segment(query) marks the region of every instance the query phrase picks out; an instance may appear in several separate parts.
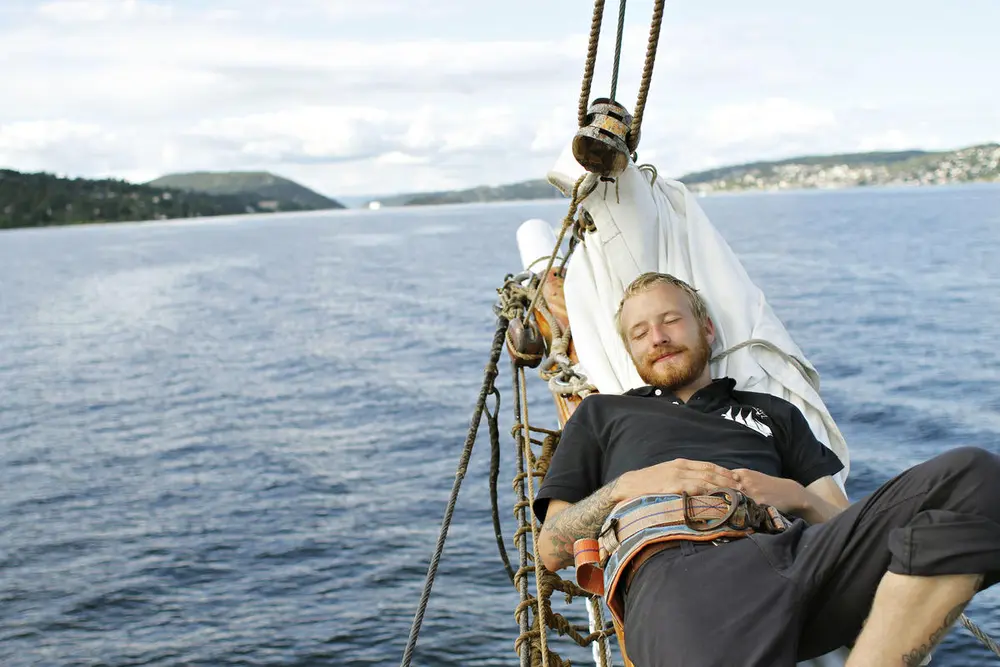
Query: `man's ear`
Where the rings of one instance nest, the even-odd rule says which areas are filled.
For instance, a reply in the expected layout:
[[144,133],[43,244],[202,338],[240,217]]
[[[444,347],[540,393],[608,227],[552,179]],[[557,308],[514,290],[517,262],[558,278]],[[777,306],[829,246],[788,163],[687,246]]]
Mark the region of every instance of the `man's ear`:
[[710,346],[714,344],[716,336],[716,332],[714,323],[711,319],[707,317],[705,325],[705,331],[706,337]]

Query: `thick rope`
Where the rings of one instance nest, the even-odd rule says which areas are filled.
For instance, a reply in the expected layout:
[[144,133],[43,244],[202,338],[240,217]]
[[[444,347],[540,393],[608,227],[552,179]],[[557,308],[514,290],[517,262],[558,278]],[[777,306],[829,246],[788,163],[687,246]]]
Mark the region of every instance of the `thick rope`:
[[491,445],[491,455],[489,483],[492,519],[499,552],[505,569],[512,583],[514,583],[514,574],[503,538],[499,511],[498,490],[498,483],[500,468],[500,445],[498,419],[499,400],[492,414],[487,408],[486,413]]
[[[524,426],[524,434],[522,440],[522,445],[525,450],[525,458],[529,463],[532,459],[528,412],[528,405],[524,370],[523,366],[518,370],[521,395],[521,405],[522,417],[521,421]],[[540,625],[539,640],[542,659],[542,667],[549,667],[547,637],[544,626]],[[538,541],[538,526],[532,511],[529,518],[533,546],[537,553]],[[542,582],[544,567],[536,553],[534,559],[536,582]],[[533,479],[528,479],[527,488],[527,500],[533,508],[535,498]],[[538,599],[538,618],[545,619],[545,599],[539,590]],[[528,468],[534,474],[534,465]]]
[[711,358],[710,363],[715,363],[725,358],[731,354],[741,349],[754,345],[763,347],[777,354],[786,362],[794,366],[815,391],[819,392],[819,388],[814,378],[809,372],[801,360],[789,354],[775,345],[771,342],[764,339],[748,339],[726,350]]
[[[587,603],[589,618],[589,631],[594,632],[605,629],[606,625],[604,618],[601,602],[599,598],[594,597],[589,599]],[[606,636],[598,640],[595,644],[592,651],[596,667],[611,667],[612,663],[611,649]]]
[[[531,598],[528,589],[528,581],[525,573],[528,569],[528,553],[525,535],[527,503],[524,488],[525,469],[524,450],[519,446],[515,448],[516,460],[516,475],[513,482],[516,501],[514,508],[514,516],[518,521],[519,527],[513,537],[518,550],[520,568],[515,575],[515,586],[518,590],[521,602],[513,614],[519,625],[519,637],[515,644],[515,649],[519,654],[521,667],[531,667],[532,661],[531,643],[527,641],[522,642],[521,638],[526,637],[530,632],[527,614],[524,608]],[[512,374],[515,423],[512,431],[515,441],[518,445],[521,432],[518,424],[521,419],[519,380],[516,365],[512,359],[511,364]]]
[[960,619],[964,627],[980,641],[985,646],[1000,658],[1000,646],[988,635],[963,613]]
[[596,61],[605,0],[595,0],[585,68],[581,89],[578,112],[578,123],[580,127],[586,126],[586,119],[589,108],[591,89]]
[[[613,630],[574,626],[563,616],[551,610],[550,597],[555,590],[565,594],[567,603],[577,596],[592,600],[593,596],[573,582],[564,579],[536,563],[529,565],[526,538],[533,528],[527,512],[531,503],[526,494],[525,482],[532,486],[534,478],[543,477],[558,441],[559,432],[523,423],[520,404],[527,401],[521,380],[523,370],[514,368],[514,399],[517,423],[512,426],[511,433],[517,445],[518,471],[512,483],[519,500],[514,507],[514,515],[519,521],[519,527],[513,536],[520,552],[523,548],[522,565],[515,574],[516,585],[521,594],[521,601],[513,613],[521,628],[521,632],[515,642],[515,649],[521,655],[522,666],[542,667],[543,654],[550,667],[567,667],[568,663],[550,649],[542,650],[542,632],[538,623],[544,622],[544,627],[552,629],[562,636],[568,636],[582,647],[597,641],[605,642]],[[545,439],[541,442],[542,454],[537,460],[530,448],[523,446],[522,440],[533,432],[545,434]],[[528,577],[535,573],[537,597],[528,594]],[[529,624],[529,612],[533,610],[539,610]],[[529,442],[538,443],[537,439],[528,437]],[[582,634],[581,630],[590,630],[589,634]]]
[[[610,647],[607,641],[614,629],[604,627],[598,600],[575,584],[547,570],[527,548],[527,537],[529,533],[536,545],[540,528],[530,512],[535,490],[535,479],[545,476],[561,432],[531,425],[527,413],[527,389],[524,369],[517,366],[512,358],[513,397],[515,421],[510,432],[516,443],[517,472],[512,484],[516,495],[514,514],[519,526],[513,536],[520,559],[520,567],[512,576],[521,600],[513,613],[521,631],[514,645],[523,667],[568,667],[569,663],[549,648],[547,628],[563,636],[568,636],[581,646],[593,645],[596,665],[608,665]],[[495,311],[512,320],[532,311],[529,302],[533,302],[547,318],[552,316],[544,307],[544,300],[535,301],[542,280],[535,273],[506,277]],[[588,598],[588,614],[590,623],[586,626],[575,626],[551,608],[551,594],[556,590],[564,592],[568,604],[575,596]],[[565,349],[570,334],[567,329],[554,343],[555,364],[569,370]],[[528,577],[535,574],[537,596],[530,595]],[[541,446],[541,454],[536,458],[531,445]],[[543,435],[543,439],[532,437],[535,433]]]
[[[568,212],[563,221],[555,246],[544,271],[540,275],[543,281],[548,277],[567,231],[574,223],[576,213],[581,203],[593,190],[596,186],[597,180],[592,181],[592,187],[588,188],[581,194],[581,188],[584,182],[591,174],[585,173],[578,178],[574,185]],[[540,286],[535,292],[529,305],[522,315],[525,321],[529,318],[539,300],[542,296],[542,290]]]
[[[650,87],[662,20],[665,0],[656,0],[652,20],[645,61],[636,105],[631,127],[631,136],[634,142],[638,142],[644,112]],[[637,145],[630,145],[629,148],[634,151]]]
[[626,0],[620,0],[620,4],[618,14],[618,20],[615,52],[610,92],[610,99],[615,100],[616,98],[623,39],[624,26],[625,18]]
[[488,363],[484,371],[485,376],[471,421],[470,427],[455,475],[455,479],[437,541],[436,547],[429,565],[423,590],[400,667],[406,667],[410,665],[424,617],[429,598],[445,543],[462,482],[466,473],[481,419],[488,397],[492,395],[499,401],[499,393],[494,385],[498,374],[497,363],[504,346],[504,339],[508,323],[507,319],[499,316]]

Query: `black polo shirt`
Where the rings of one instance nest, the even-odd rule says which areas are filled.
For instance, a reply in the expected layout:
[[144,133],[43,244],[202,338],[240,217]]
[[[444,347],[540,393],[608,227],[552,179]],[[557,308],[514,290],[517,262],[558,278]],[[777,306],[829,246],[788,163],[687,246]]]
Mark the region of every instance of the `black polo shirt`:
[[686,404],[668,390],[650,386],[634,389],[622,395],[595,394],[583,400],[566,424],[559,445],[534,502],[534,512],[543,521],[550,498],[576,503],[624,473],[678,458],[710,462],[729,469],[745,468],[794,480],[805,486],[823,477],[838,473],[844,466],[835,454],[815,438],[803,414],[790,402],[767,394],[734,390],[735,380],[720,378],[693,394]]

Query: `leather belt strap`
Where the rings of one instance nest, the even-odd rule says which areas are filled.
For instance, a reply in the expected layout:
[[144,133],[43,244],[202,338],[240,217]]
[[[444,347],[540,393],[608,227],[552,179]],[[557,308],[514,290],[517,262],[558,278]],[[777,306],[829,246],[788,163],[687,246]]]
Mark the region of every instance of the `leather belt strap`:
[[592,594],[603,595],[616,623],[623,623],[623,599],[620,594],[630,582],[636,571],[655,554],[682,541],[703,543],[739,539],[755,532],[782,532],[787,524],[779,512],[765,505],[760,505],[734,489],[720,488],[710,495],[658,494],[640,496],[620,503],[613,509],[605,522],[597,539],[589,538],[577,540],[574,546],[577,584]]
[[731,494],[728,499],[724,494],[688,496],[684,494],[672,500],[662,500],[654,504],[642,505],[607,523],[599,538],[602,562],[625,541],[649,528],[672,526],[685,526],[699,532],[715,530],[728,524],[730,528],[748,528],[745,513],[740,513],[742,496],[725,490]]

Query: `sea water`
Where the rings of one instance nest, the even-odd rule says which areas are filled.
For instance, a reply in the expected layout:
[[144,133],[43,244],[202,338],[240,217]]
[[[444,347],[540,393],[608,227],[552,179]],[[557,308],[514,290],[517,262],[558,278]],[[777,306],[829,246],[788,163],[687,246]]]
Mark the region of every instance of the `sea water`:
[[[399,664],[486,364],[494,323],[491,307],[505,274],[519,270],[514,230],[526,218],[562,219],[566,201],[328,212],[0,232],[0,664],[9,667],[159,665],[350,666]],[[909,465],[964,443],[1000,450],[1000,186],[981,186],[713,196],[699,200],[822,376],[822,393],[852,449],[851,495],[855,500]],[[501,565],[491,523],[488,489],[489,444],[483,428],[460,498],[414,660],[415,665],[515,665],[516,595]],[[503,364],[501,515],[510,552],[513,459],[510,375]],[[1000,664],[962,629],[955,629],[935,656],[934,665]],[[966,612],[998,638],[1000,593],[987,591]],[[555,426],[551,401],[532,375],[532,422]],[[553,639],[555,650],[585,665],[589,652]],[[582,602],[565,609],[574,622],[585,620]]]

